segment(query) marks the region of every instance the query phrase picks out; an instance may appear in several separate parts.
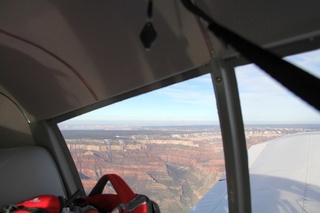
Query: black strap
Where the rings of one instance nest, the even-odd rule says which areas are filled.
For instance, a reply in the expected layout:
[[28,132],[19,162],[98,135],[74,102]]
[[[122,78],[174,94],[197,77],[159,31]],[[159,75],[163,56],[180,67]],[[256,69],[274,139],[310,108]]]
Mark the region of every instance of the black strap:
[[147,16],[150,21],[152,19],[153,11],[153,1],[151,0],[148,1],[148,5]]
[[320,90],[320,80],[312,75],[301,69],[287,62],[276,55],[258,46],[247,40],[223,26],[222,26],[217,23],[201,10],[193,4],[191,0],[181,0],[185,7],[195,14],[206,20],[209,24],[209,30],[211,31],[226,44],[230,44],[244,56],[262,69],[272,77],[288,89],[317,109],[320,110],[320,100],[319,96]]
[[83,192],[83,190],[81,189],[77,189],[75,193],[74,193],[69,197],[70,198],[64,201],[64,202],[60,200],[62,208],[63,207],[69,206],[76,198],[78,198]]
[[152,201],[151,200],[152,204],[152,213],[161,213],[159,206],[156,202]]
[[102,193],[104,189],[104,188],[109,180],[107,176],[105,175],[103,175],[98,181],[89,194],[89,196],[95,195],[98,194],[102,194]]

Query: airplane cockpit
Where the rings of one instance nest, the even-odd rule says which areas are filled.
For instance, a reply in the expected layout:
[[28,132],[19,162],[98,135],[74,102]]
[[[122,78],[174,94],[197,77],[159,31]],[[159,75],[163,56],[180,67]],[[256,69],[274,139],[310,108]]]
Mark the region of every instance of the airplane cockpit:
[[[261,212],[253,203],[253,193],[250,187],[250,161],[248,157],[247,139],[236,73],[235,68],[253,63],[260,67],[263,73],[276,81],[313,111],[310,115],[311,123],[319,125],[320,97],[319,66],[313,75],[283,58],[302,53],[314,51],[315,58],[319,61],[320,33],[320,2],[316,0],[268,1],[195,0],[167,1],[146,0],[132,1],[127,0],[81,1],[46,0],[36,1],[11,1],[5,0],[0,2],[0,177],[0,208],[40,194],[51,194],[69,197],[79,189],[83,190],[82,196],[85,196],[83,181],[69,147],[59,125],[66,121],[104,107],[108,106],[202,76],[207,75],[214,92],[211,97],[203,97],[214,100],[223,150],[226,182],[225,198],[228,202],[223,208],[225,212],[239,213]],[[320,183],[316,179],[320,174],[320,169],[315,166],[315,172],[310,174],[313,180],[304,184],[313,184],[313,210],[320,206]],[[313,136],[311,150],[319,150],[320,137],[318,133]],[[190,212],[208,212],[208,208],[198,209],[190,207]],[[296,212],[295,207],[277,212]],[[192,89],[184,95],[192,97]],[[83,154],[93,154],[94,148]],[[214,205],[212,200],[203,205]],[[198,145],[192,144],[191,151]],[[313,160],[318,160],[315,153]],[[157,114],[156,110],[150,117]],[[263,116],[258,113],[255,117]],[[164,165],[171,168],[171,164]]]

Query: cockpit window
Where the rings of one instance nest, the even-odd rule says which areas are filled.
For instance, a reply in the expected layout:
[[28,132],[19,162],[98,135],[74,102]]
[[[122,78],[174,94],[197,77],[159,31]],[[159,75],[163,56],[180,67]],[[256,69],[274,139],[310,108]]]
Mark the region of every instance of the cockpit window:
[[215,101],[214,92],[210,73],[193,79],[172,85],[155,91],[131,98],[59,124],[75,163],[87,194],[96,182],[103,174],[112,173],[118,174],[126,180],[136,193],[144,194],[148,196],[159,204],[162,212],[188,212],[215,184],[225,170],[221,135]]
[[[239,89],[241,105],[244,122],[246,126],[247,139],[250,144],[267,140],[272,138],[295,133],[309,131],[314,131],[319,129],[320,119],[320,115],[317,110],[303,101],[274,80],[263,71],[254,65],[250,64],[236,68],[236,75]],[[304,69],[311,74],[319,78],[320,78],[320,50],[317,50],[309,52],[291,56],[284,59]],[[250,141],[251,138],[255,138],[253,142]],[[262,136],[265,136],[264,140]]]
[[[266,212],[281,212],[285,209],[290,209],[290,212],[297,212],[302,209],[305,211],[311,211],[318,205],[316,201],[319,194],[319,180],[313,175],[319,172],[318,161],[319,147],[320,115],[319,111],[309,105],[293,94],[256,67],[252,65],[247,65],[236,68],[236,73],[240,94],[241,104],[245,128],[245,132],[248,149],[252,212],[261,212],[261,207]],[[320,51],[319,50],[292,56],[285,59],[301,67],[319,78],[320,76]]]

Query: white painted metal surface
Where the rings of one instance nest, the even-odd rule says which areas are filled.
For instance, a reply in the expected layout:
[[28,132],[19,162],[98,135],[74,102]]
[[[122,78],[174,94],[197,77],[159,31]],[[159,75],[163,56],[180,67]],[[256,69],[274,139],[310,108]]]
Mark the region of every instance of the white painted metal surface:
[[[249,159],[252,205],[252,212],[261,213],[310,212],[319,212],[320,208],[320,154],[320,132],[302,133],[279,138],[260,144],[254,146],[249,149]],[[202,212],[212,213],[219,212],[228,212],[227,194],[225,178],[223,175],[220,180],[189,212]]]

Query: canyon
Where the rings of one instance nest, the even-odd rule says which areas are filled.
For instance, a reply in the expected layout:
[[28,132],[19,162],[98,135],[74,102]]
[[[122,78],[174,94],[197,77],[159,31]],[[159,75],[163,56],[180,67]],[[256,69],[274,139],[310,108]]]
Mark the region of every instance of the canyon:
[[[89,193],[92,188],[100,177],[105,174],[112,173],[120,175],[130,186],[136,193],[144,194],[159,204],[162,212],[188,212],[191,207],[195,205],[216,183],[225,169],[221,133],[219,127],[195,126],[197,127],[144,127],[121,130],[64,130],[62,131],[69,149],[76,165],[86,193]],[[246,127],[246,137],[248,148],[254,144],[299,131],[296,129],[281,129],[277,128],[269,129],[265,127]],[[107,188],[105,192],[112,192],[112,188]]]

